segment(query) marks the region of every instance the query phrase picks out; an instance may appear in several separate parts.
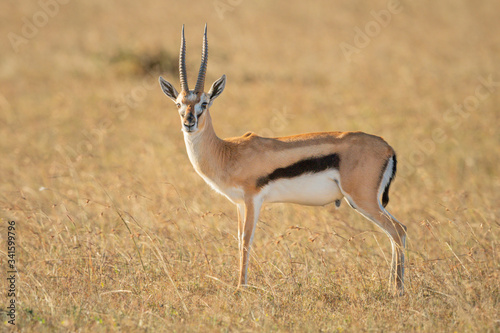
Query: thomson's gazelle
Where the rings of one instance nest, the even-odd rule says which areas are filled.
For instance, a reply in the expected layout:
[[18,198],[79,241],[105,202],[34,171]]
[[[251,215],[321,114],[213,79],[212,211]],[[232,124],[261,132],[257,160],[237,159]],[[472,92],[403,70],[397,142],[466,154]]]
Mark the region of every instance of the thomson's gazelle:
[[213,102],[224,90],[226,79],[225,75],[215,81],[208,92],[204,92],[204,86],[208,56],[207,33],[205,25],[201,65],[195,89],[189,90],[186,76],[184,26],[182,30],[179,66],[181,89],[180,93],[168,82],[160,76],[160,84],[164,93],[176,103],[181,120],[182,129],[189,158],[196,172],[215,190],[224,195],[237,206],[240,261],[239,286],[246,285],[250,249],[261,207],[266,202],[284,202],[320,206],[335,202],[338,207],[343,197],[352,208],[377,225],[389,236],[392,244],[392,261],[390,287],[403,292],[404,256],[406,228],[386,211],[389,187],[396,173],[396,156],[394,151],[382,138],[360,132],[335,132],[313,133],[277,138],[265,138],[249,132],[238,138],[220,139],[214,131],[209,110]]

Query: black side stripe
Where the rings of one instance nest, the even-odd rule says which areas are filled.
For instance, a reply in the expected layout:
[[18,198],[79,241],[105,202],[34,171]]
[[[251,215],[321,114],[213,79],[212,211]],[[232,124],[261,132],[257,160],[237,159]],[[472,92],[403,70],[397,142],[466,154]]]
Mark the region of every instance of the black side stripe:
[[261,188],[271,182],[281,178],[293,178],[308,173],[316,173],[330,169],[339,169],[340,157],[335,153],[329,155],[321,156],[302,160],[283,168],[278,168],[268,175],[258,178],[256,184],[257,188]]

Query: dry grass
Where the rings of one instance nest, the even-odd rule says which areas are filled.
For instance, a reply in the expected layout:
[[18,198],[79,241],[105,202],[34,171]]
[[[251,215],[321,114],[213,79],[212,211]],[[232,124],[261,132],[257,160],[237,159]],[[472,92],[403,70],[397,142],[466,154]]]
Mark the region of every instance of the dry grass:
[[[22,33],[23,16],[29,19],[41,9],[38,3],[1,2],[0,145],[1,268],[5,271],[7,220],[17,221],[17,329],[24,331],[345,331],[500,331],[499,259],[500,179],[500,87],[483,88],[480,77],[500,81],[498,2],[445,1],[403,2],[401,12],[348,62],[338,45],[354,42],[354,27],[363,27],[373,19],[369,11],[387,8],[386,1],[292,2],[241,1],[220,17],[214,5],[230,1],[190,2],[188,6],[172,1],[90,1],[61,4],[58,13],[15,53],[7,37],[9,32]],[[188,46],[188,73],[193,81],[198,67],[203,23],[209,24],[210,57],[207,81],[211,82],[224,73],[229,77],[226,90],[210,110],[219,136],[238,136],[249,130],[272,136],[324,130],[362,130],[384,136],[398,151],[400,171],[394,183],[389,210],[409,228],[406,296],[394,298],[387,293],[389,242],[383,234],[344,204],[339,210],[288,205],[266,205],[257,228],[249,274],[252,288],[234,295],[237,272],[236,212],[234,206],[208,188],[192,169],[186,156],[176,110],[157,85],[158,73],[178,83],[176,65],[181,23],[185,23]],[[472,103],[477,87],[486,97],[461,113],[450,111],[455,104]],[[2,295],[7,289],[2,277]],[[3,296],[2,310],[9,300]]]

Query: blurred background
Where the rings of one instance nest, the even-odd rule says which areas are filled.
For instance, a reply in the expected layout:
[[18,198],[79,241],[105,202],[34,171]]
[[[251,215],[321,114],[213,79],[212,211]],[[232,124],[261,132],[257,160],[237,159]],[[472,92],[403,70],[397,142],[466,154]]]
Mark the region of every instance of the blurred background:
[[[137,317],[147,316],[147,328],[183,327],[286,329],[363,329],[368,323],[381,330],[399,330],[410,320],[413,329],[449,328],[462,329],[498,328],[498,240],[500,189],[499,161],[500,43],[499,3],[495,1],[281,1],[218,0],[210,1],[102,1],[46,0],[23,2],[4,0],[0,6],[0,205],[4,220],[19,221],[20,321],[27,330],[63,326],[69,329],[89,329],[95,326],[137,328]],[[208,24],[209,57],[206,88],[224,73],[228,76],[225,91],[210,109],[216,132],[221,137],[239,136],[250,130],[265,136],[282,136],[307,132],[360,130],[384,137],[398,152],[398,175],[392,187],[390,210],[409,229],[409,302],[399,300],[372,321],[366,319],[366,299],[357,299],[367,293],[385,306],[385,299],[367,291],[386,287],[388,244],[386,237],[344,205],[339,211],[278,204],[265,208],[258,226],[250,278],[261,289],[272,290],[273,299],[249,296],[235,315],[228,304],[238,268],[235,207],[212,191],[192,169],[186,154],[177,113],[171,101],[163,95],[157,83],[159,74],[179,88],[178,61],[181,27],[185,24],[188,80],[193,86],[199,69],[204,23]],[[317,313],[300,312],[287,301],[296,280],[318,285],[303,292],[301,309],[313,299]],[[395,313],[425,304],[432,310],[393,321]],[[295,267],[292,258],[312,263]],[[348,316],[336,306],[350,304]],[[337,284],[344,286],[340,289],[320,289]],[[199,270],[225,282],[219,284]],[[333,275],[331,267],[344,267]]]

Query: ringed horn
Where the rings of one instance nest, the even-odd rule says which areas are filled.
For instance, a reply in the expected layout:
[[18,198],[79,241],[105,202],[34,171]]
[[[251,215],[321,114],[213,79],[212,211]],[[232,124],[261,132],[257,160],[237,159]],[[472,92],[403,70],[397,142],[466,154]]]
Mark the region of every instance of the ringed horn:
[[[205,24],[202,53],[202,59],[200,67],[196,85],[194,91],[196,93],[202,93],[204,90],[205,77],[206,73],[208,58],[208,53],[207,30],[207,25]],[[187,81],[186,69],[185,58],[186,48],[186,44],[184,34],[184,25],[182,26],[181,45],[179,61],[179,70],[181,87],[183,91],[189,92],[189,89]]]

